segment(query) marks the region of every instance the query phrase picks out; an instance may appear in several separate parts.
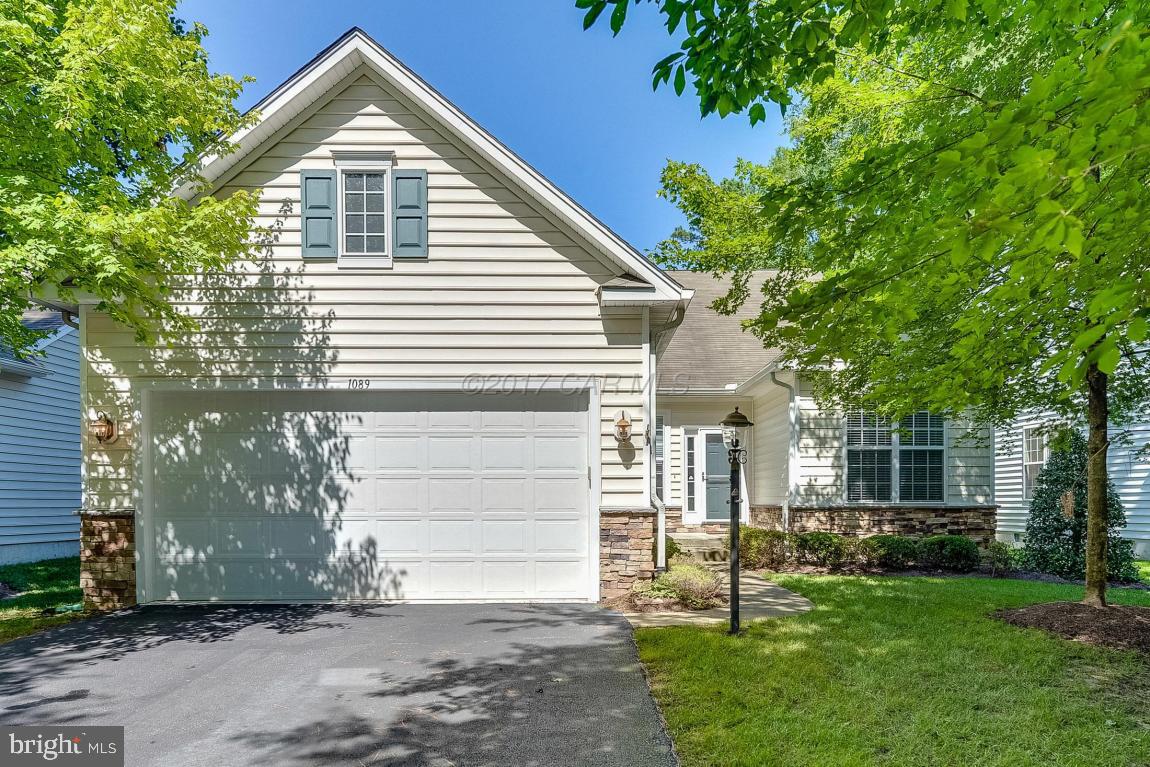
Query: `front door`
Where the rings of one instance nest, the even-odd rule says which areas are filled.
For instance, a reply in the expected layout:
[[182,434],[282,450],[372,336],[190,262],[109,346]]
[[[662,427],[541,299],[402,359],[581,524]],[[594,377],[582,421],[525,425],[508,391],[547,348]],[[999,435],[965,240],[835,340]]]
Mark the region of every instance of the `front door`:
[[703,431],[701,435],[704,441],[703,481],[705,493],[705,520],[710,521],[730,521],[730,466],[726,449],[721,432]]

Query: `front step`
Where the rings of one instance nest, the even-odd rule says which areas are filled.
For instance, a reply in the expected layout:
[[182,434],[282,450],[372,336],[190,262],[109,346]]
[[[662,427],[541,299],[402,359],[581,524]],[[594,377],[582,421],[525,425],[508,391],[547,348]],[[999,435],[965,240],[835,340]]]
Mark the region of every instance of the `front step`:
[[726,546],[726,536],[708,533],[689,533],[677,532],[668,534],[680,547],[685,553],[702,562],[725,562],[729,558]]

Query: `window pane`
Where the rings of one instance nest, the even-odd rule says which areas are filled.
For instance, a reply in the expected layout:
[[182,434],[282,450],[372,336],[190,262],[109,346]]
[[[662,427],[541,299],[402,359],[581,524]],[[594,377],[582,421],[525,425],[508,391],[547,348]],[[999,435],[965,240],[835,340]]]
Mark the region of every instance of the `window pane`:
[[352,193],[345,193],[344,200],[345,212],[362,212],[364,204],[364,197],[362,194]]
[[854,411],[846,415],[846,438],[848,446],[863,446],[870,447],[890,445],[892,440],[889,421],[880,418],[873,412]]
[[345,250],[349,253],[364,253],[364,240],[363,236],[355,235],[348,235],[345,239]]
[[686,477],[686,490],[685,509],[692,511],[695,509],[695,457],[694,453],[695,441],[694,435],[685,437]]
[[935,446],[942,447],[944,443],[944,419],[924,411],[903,418],[900,422],[900,444],[907,446]]
[[364,219],[362,215],[354,214],[349,215],[345,215],[345,232],[351,234],[359,234],[363,233]]
[[386,217],[381,215],[366,215],[366,232],[374,234],[381,234],[385,232],[386,228]]
[[382,194],[368,194],[366,197],[366,210],[369,212],[385,212],[386,210],[385,204],[386,196]]
[[847,457],[847,500],[852,501],[889,501],[891,497],[891,450],[849,450]]
[[385,239],[383,236],[373,235],[366,236],[366,252],[379,254],[384,252],[385,248]]
[[345,190],[350,191],[362,191],[364,188],[364,175],[360,173],[349,173],[344,174]]
[[384,182],[385,178],[384,174],[373,173],[371,174],[366,174],[366,187],[367,191],[383,192],[385,188]]
[[943,450],[925,449],[921,450],[900,450],[899,461],[900,501],[942,501],[944,494],[944,479]]

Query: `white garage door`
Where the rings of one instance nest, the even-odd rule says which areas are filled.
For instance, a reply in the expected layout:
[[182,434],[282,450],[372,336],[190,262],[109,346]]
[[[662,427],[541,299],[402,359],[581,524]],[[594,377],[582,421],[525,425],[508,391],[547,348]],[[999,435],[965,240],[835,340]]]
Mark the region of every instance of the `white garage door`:
[[330,599],[508,600],[588,599],[591,595],[587,457],[587,396],[561,393],[474,395],[456,393],[156,392],[149,399],[152,547],[143,554],[152,561],[146,586],[148,600],[273,600]]

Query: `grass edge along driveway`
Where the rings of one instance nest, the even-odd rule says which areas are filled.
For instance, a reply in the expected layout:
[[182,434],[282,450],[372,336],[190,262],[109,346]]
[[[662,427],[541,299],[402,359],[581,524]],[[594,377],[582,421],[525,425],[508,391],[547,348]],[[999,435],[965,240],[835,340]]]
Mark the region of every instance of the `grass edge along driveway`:
[[80,603],[82,594],[79,583],[80,563],[79,556],[20,564],[0,565],[0,582],[13,588],[21,594],[12,599],[0,599],[0,643],[74,620],[81,617],[81,613],[66,613],[61,615],[41,616],[42,610]]
[[[1082,598],[1082,587],[997,579],[774,575],[770,579],[813,600],[816,609],[804,615],[754,622],[738,637],[726,637],[724,626],[641,629],[635,633],[640,652],[684,766],[711,765],[863,766],[1088,765],[1095,767],[1150,764],[1150,659],[1135,653],[1101,649],[1010,626],[988,616],[996,608]],[[1111,602],[1150,605],[1150,592],[1113,589]]]

